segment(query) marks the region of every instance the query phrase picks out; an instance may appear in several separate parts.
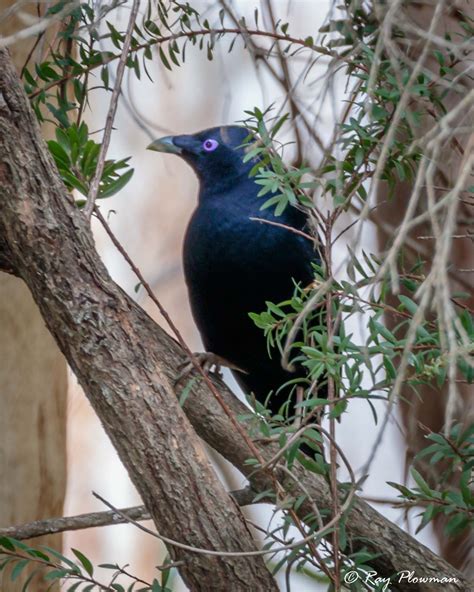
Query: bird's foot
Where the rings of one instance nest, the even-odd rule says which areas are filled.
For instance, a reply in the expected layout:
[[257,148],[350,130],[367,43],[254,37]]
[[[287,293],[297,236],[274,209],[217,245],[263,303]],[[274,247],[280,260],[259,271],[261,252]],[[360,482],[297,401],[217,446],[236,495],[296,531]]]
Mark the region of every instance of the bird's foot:
[[175,381],[176,386],[186,378],[188,378],[191,373],[196,367],[195,362],[199,365],[204,373],[207,375],[213,371],[213,373],[222,378],[221,368],[225,367],[245,373],[245,371],[230,362],[224,358],[212,352],[199,352],[193,354],[194,362],[190,360],[184,363],[179,367],[179,371]]

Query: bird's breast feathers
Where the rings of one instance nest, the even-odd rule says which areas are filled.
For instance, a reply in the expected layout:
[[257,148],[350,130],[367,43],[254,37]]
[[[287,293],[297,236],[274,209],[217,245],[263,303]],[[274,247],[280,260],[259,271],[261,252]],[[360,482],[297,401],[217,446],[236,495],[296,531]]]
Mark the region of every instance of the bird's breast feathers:
[[278,265],[278,255],[280,250],[293,249],[299,249],[299,241],[294,240],[289,231],[281,230],[264,223],[252,220],[253,217],[262,217],[262,212],[234,211],[209,211],[211,208],[199,208],[195,213],[189,224],[185,239],[184,251],[185,259],[185,266],[197,266],[203,271],[248,271],[252,269],[256,270],[264,268],[275,269]]

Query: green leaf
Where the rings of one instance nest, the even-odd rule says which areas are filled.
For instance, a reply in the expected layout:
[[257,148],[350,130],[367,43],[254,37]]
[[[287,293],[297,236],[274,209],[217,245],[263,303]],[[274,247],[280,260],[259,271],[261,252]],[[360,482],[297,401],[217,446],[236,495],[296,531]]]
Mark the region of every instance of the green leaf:
[[416,534],[422,530],[434,517],[436,512],[436,506],[433,504],[429,504],[424,512],[423,511],[422,519],[419,525],[416,530]]
[[286,114],[279,118],[279,119],[276,124],[272,127],[270,134],[273,139],[276,135],[277,135],[283,124],[287,121],[289,117],[289,115],[287,112]]
[[299,462],[302,464],[305,469],[316,474],[325,475],[327,471],[323,464],[317,462],[313,459],[306,455],[300,454],[299,458]]
[[457,514],[449,520],[445,528],[445,532],[448,536],[452,536],[458,534],[464,530],[468,526],[469,522],[468,517],[464,514]]
[[416,483],[420,489],[427,497],[432,498],[433,494],[431,489],[418,471],[414,468],[411,469],[411,474]]
[[[381,323],[373,319],[370,319],[369,324],[369,328],[371,327],[375,330],[375,334],[379,334],[385,339],[391,343],[396,343],[397,340],[391,331]],[[373,335],[371,331],[371,336]]]
[[355,165],[358,167],[363,163],[365,155],[363,148],[359,147],[356,150],[354,158]]
[[168,49],[168,52],[171,60],[175,65],[179,67],[180,65],[179,61],[176,56],[176,52],[172,45],[170,45]]
[[469,483],[471,478],[470,471],[466,470],[462,475],[460,482],[460,487],[463,500],[466,505],[466,507],[471,508],[474,504],[474,494],[472,490],[469,485]]
[[81,169],[83,173],[86,178],[92,178],[96,170],[97,166],[98,157],[100,152],[100,144],[96,143],[91,140],[86,142],[81,159]]
[[12,570],[10,577],[12,582],[16,580],[21,574],[23,570],[31,561],[32,560],[27,559],[23,559],[17,562]]
[[62,108],[58,108],[53,104],[49,102],[46,102],[46,106],[52,115],[55,117],[62,127],[67,128],[71,125],[70,124],[66,111]]
[[81,194],[87,197],[88,195],[88,187],[80,180],[76,176],[70,172],[62,169],[61,173],[63,180],[70,188],[78,190]]
[[403,485],[388,481],[387,484],[392,487],[398,490],[405,498],[412,499],[414,498],[414,496],[410,489]]
[[98,198],[105,198],[110,197],[115,194],[122,190],[125,186],[130,180],[134,172],[134,169],[131,169],[110,183],[108,183],[106,187],[99,192]]
[[26,552],[32,557],[39,558],[44,560],[45,561],[50,561],[50,559],[46,554],[39,550],[35,549],[30,549]]
[[43,62],[45,63],[35,65],[36,72],[41,79],[47,82],[51,80],[59,80],[60,76],[49,64],[48,62]]
[[67,168],[71,166],[71,162],[67,153],[61,145],[57,142],[53,140],[47,141],[47,145],[55,161],[58,168]]
[[388,357],[384,356],[383,361],[387,376],[390,380],[394,380],[396,377],[397,373],[395,367],[392,362]]
[[328,405],[328,403],[327,399],[314,397],[312,397],[300,402],[295,405],[296,408],[309,408],[311,409],[315,407]]
[[105,88],[108,89],[109,89],[109,71],[107,65],[101,68],[101,78]]
[[339,546],[342,552],[346,549],[347,543],[348,542],[346,528],[345,524],[345,520],[341,520],[339,523]]
[[55,569],[48,572],[44,575],[44,579],[47,580],[59,580],[64,578],[69,575],[70,575],[70,570],[66,569]]
[[328,415],[329,418],[338,418],[346,409],[348,404],[348,400],[347,399],[343,399],[343,400],[337,402],[333,407],[333,408]]
[[94,569],[92,564],[88,558],[80,551],[74,548],[71,548],[71,550],[77,558],[89,576],[93,576]]
[[[172,568],[167,568],[169,569],[163,569],[162,572],[161,583],[162,589],[165,589],[170,577]],[[163,568],[172,561],[169,555],[167,555],[163,563]]]
[[14,541],[8,537],[0,536],[0,546],[2,546],[6,549],[10,550],[11,551],[15,551],[15,548]]
[[188,397],[191,392],[193,387],[198,379],[198,377],[194,376],[188,380],[183,388],[182,392],[180,393],[179,402],[180,407],[183,407]]
[[72,561],[68,558],[63,555],[56,550],[50,547],[43,545],[42,548],[46,550],[51,555],[58,559],[62,562],[69,566],[75,573],[80,573],[80,571],[77,565]]
[[411,315],[415,314],[418,308],[418,305],[411,299],[404,295],[399,295],[399,299],[403,306]]
[[79,79],[75,78],[73,81],[74,96],[79,104],[84,100],[85,96],[86,89],[82,83]]
[[161,47],[160,45],[159,50],[159,56],[163,64],[168,70],[172,71],[172,69],[168,60]]

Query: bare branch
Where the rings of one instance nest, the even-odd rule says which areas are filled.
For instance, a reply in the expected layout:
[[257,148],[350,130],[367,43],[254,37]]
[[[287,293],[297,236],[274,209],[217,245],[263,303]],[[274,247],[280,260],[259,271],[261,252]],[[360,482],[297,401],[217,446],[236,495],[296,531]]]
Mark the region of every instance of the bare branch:
[[[87,513],[75,516],[51,518],[4,528],[0,528],[0,535],[18,540],[25,540],[43,536],[47,534],[52,534],[105,526],[110,526],[127,523],[132,520],[137,521],[151,520],[151,516],[145,506],[141,505],[117,510]],[[239,506],[251,505],[254,501],[256,494],[249,486],[229,493]],[[259,503],[272,503],[269,499],[259,497]]]
[[128,518],[139,521],[152,519],[145,506],[137,506],[123,509],[119,513],[112,511],[106,511],[83,514],[69,517],[62,517],[40,520],[20,525],[0,529],[0,536],[10,537],[19,540],[31,539],[45,535],[68,531],[72,531],[104,526],[128,523]]
[[118,105],[118,102],[121,91],[123,76],[130,50],[132,35],[140,4],[140,0],[134,0],[117,69],[116,77],[107,115],[105,128],[98,158],[96,170],[90,186],[88,197],[84,209],[84,214],[89,221],[95,206],[95,202],[98,196],[99,188],[105,164],[106,157],[110,142],[113,124]]

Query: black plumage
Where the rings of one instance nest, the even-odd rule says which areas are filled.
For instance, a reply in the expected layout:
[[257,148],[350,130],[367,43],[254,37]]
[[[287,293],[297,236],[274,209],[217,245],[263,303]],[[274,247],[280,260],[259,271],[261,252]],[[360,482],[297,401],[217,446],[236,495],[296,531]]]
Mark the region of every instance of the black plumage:
[[266,301],[277,303],[292,297],[296,282],[305,287],[313,280],[312,262],[318,260],[312,242],[287,229],[251,220],[254,216],[302,230],[307,222],[304,212],[288,206],[280,217],[275,217],[273,208],[261,209],[264,198],[256,196],[261,188],[249,174],[256,161],[244,163],[245,149],[243,145],[249,135],[248,130],[237,125],[210,129],[195,134],[162,138],[151,144],[150,149],[179,154],[194,170],[200,182],[198,204],[190,220],[185,237],[183,253],[184,269],[194,319],[199,330],[206,350],[227,360],[246,372],[232,371],[238,382],[247,393],[253,393],[260,402],[265,402],[269,393],[274,392],[268,400],[269,409],[275,414],[289,396],[289,388],[278,391],[284,383],[297,377],[303,370],[291,373],[282,368],[279,352],[274,349],[270,359],[264,334],[249,317],[249,313],[266,311]]

